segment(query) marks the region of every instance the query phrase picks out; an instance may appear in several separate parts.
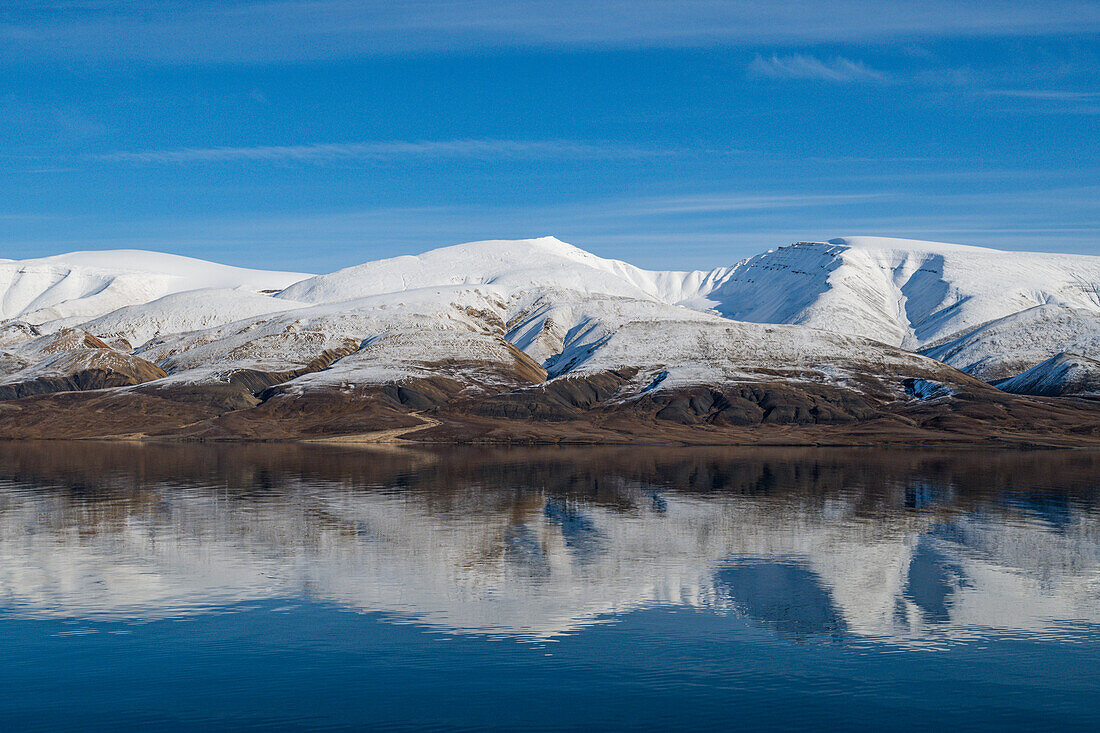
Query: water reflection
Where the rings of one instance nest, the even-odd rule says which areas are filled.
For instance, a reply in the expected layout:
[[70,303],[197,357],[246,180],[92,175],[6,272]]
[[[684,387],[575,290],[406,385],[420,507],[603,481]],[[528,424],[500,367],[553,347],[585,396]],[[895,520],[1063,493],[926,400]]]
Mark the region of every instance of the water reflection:
[[1063,634],[1072,623],[1100,623],[1100,488],[1100,455],[1088,453],[924,453],[920,452],[696,449],[532,449],[370,450],[288,446],[109,445],[0,444],[0,613],[8,617],[105,617],[152,619],[222,608],[248,600],[306,598],[456,632],[546,639],[653,605],[682,605],[746,618],[784,635],[927,645],[984,633]]

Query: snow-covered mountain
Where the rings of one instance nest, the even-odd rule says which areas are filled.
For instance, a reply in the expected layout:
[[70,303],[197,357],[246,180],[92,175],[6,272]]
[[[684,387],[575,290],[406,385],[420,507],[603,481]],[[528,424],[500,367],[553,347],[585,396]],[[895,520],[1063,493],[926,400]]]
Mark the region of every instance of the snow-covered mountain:
[[54,334],[49,334],[21,342],[0,353],[0,399],[10,399],[45,393],[123,386],[168,376],[163,370],[141,358],[128,353],[125,347],[117,348],[80,329],[65,329]]
[[200,380],[228,377],[240,369],[283,373],[306,365],[329,351],[357,352],[305,381],[315,385],[323,381],[370,383],[416,372],[430,373],[438,363],[451,362],[453,378],[475,377],[457,366],[515,361],[519,352],[554,376],[640,367],[645,379],[661,374],[666,387],[731,381],[761,368],[796,374],[813,372],[830,363],[838,371],[843,360],[865,361],[867,369],[878,372],[909,367],[919,370],[935,366],[931,360],[861,338],[789,326],[769,326],[731,321],[715,314],[669,305],[653,298],[593,294],[589,291],[534,288],[513,290],[496,281],[490,284],[425,287],[286,311],[174,337],[162,337],[137,352],[180,376]]
[[645,271],[623,262],[601,258],[551,237],[510,241],[500,240],[471,243],[441,248],[416,256],[404,256],[371,262],[303,280],[287,288],[278,296],[310,303],[329,303],[367,296],[454,285],[493,285],[502,290],[516,291],[537,288],[554,288],[596,294],[655,299],[667,302],[678,300],[686,287],[690,289],[695,280],[691,273]]
[[1100,397],[1100,361],[1076,355],[1061,353],[1043,362],[1012,378],[999,382],[998,386],[1005,391],[1014,393],[1053,396]]
[[27,260],[0,260],[0,321],[22,320],[47,332],[76,325],[126,306],[146,303],[169,294],[206,288],[237,289],[249,292],[275,292],[309,275],[239,268],[176,255],[134,250],[79,252]]
[[[322,276],[245,270],[169,255],[134,252],[83,253],[0,264],[0,380],[8,397],[53,391],[152,384],[143,394],[205,394],[201,401],[239,408],[268,399],[395,389],[389,406],[406,412],[460,402],[481,414],[514,419],[534,414],[570,420],[596,405],[646,405],[649,412],[685,423],[757,424],[763,421],[826,422],[866,419],[882,404],[983,390],[954,366],[987,380],[1011,377],[1065,350],[1092,359],[1100,342],[1100,257],[1010,253],[957,245],[865,238],[794,244],[712,271],[646,271],[621,261],[604,259],[550,237],[531,240],[478,242],[367,263]],[[71,334],[74,354],[58,356],[56,334]],[[924,345],[924,356],[905,350]]]
[[925,349],[920,352],[987,381],[993,381],[1017,375],[1062,352],[1100,356],[1100,310],[1084,309],[1049,304],[1037,306],[994,320],[958,337]]
[[[165,333],[179,333],[308,304],[330,303],[430,287],[489,284],[510,292],[542,288],[651,300],[714,312],[737,321],[802,325],[871,338],[894,345],[946,354],[948,339],[958,340],[977,329],[1038,306],[1048,309],[1036,313],[1012,325],[1026,342],[1034,335],[1061,340],[1050,348],[1074,351],[1073,339],[1089,326],[1066,320],[1100,318],[1100,257],[1006,252],[967,246],[871,237],[854,237],[780,247],[736,264],[707,271],[647,271],[620,261],[601,258],[550,237],[532,240],[478,242],[372,262],[320,276],[241,269],[173,255],[131,251],[84,252],[24,261],[0,261],[0,320],[24,320],[45,332],[81,325],[98,316],[111,315],[91,328],[141,343]],[[948,362],[964,368],[983,358],[971,348],[967,364],[963,355]],[[209,291],[158,300],[194,290]],[[1075,309],[1053,317],[1058,308]]]
[[236,321],[297,308],[305,304],[242,288],[202,288],[169,294],[149,302],[125,306],[82,324],[85,329],[104,338],[123,338],[136,347],[162,335],[179,334],[219,326]]
[[1002,251],[961,245],[872,237],[850,237],[821,242],[803,242],[769,251],[730,266],[707,271],[647,271],[617,260],[603,259],[552,238],[514,242],[494,241],[448,247],[416,256],[381,260],[305,280],[288,288],[280,296],[316,304],[423,287],[462,284],[495,284],[512,289],[539,286],[631,297],[644,296],[671,304],[712,311],[734,320],[802,325],[866,337],[911,349],[930,346],[960,336],[987,323],[1038,306],[1061,306],[1100,316],[1100,257]]
[[758,322],[792,323],[866,336],[907,348],[926,347],[963,334],[992,321],[1041,305],[1065,306],[1100,314],[1100,256],[1008,252],[969,246],[873,237],[851,237],[779,248],[741,262],[711,292],[699,294],[717,311],[730,318]]

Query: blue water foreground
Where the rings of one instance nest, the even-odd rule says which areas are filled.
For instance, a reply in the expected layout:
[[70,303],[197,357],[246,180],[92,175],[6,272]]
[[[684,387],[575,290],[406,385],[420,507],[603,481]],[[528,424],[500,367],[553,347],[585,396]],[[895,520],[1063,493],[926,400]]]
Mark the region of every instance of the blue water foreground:
[[0,717],[4,730],[242,730],[255,729],[486,730],[927,730],[1100,730],[1100,549],[1100,456],[1081,452],[1007,453],[693,449],[368,450],[274,446],[96,446],[57,444],[0,446]]

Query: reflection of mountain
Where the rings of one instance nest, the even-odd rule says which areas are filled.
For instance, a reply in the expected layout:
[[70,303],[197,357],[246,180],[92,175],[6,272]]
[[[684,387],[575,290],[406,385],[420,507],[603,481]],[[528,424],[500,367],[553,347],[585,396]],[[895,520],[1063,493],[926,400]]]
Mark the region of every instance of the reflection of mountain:
[[62,445],[0,447],[0,604],[8,615],[160,617],[254,599],[301,596],[456,631],[537,637],[565,633],[611,615],[657,604],[679,604],[743,616],[781,632],[920,640],[979,634],[981,627],[1035,633],[1075,620],[1100,622],[1100,517],[1089,485],[1100,457],[1089,454],[895,454],[880,452],[645,450],[605,449],[370,453],[285,446],[223,448]]
[[737,608],[747,616],[774,625],[778,630],[790,633],[807,634],[838,633],[844,630],[844,619],[835,606],[821,579],[803,565],[787,561],[768,560],[733,564],[716,573],[717,588],[722,595],[728,597]]

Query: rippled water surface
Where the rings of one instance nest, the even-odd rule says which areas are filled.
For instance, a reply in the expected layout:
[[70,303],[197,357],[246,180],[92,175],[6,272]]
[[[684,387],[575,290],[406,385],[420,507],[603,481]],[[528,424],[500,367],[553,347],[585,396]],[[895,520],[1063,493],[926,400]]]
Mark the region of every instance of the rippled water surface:
[[817,729],[1100,730],[1100,455],[1080,452],[949,452],[619,448],[390,450],[282,445],[178,446],[0,443],[0,724],[6,730],[315,728],[392,729]]

